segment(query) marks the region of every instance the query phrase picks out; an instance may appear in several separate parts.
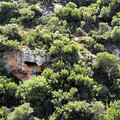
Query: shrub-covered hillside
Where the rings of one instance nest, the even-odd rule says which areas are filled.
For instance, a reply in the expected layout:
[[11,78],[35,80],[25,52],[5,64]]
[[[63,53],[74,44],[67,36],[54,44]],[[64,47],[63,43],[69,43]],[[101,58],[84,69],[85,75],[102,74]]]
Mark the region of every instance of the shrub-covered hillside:
[[[0,3],[0,71],[0,120],[120,120],[120,48],[120,0],[1,0]],[[31,79],[25,81],[21,81],[11,73],[11,74],[6,70],[3,58],[4,53],[23,53],[23,48],[33,50],[35,55],[38,54],[45,53],[50,56],[50,60],[42,70],[42,71],[39,75],[31,77]]]

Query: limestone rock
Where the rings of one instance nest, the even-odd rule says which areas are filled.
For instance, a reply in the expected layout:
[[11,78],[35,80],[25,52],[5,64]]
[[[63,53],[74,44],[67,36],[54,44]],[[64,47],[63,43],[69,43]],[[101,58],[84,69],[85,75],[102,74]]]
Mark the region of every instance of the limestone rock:
[[37,75],[38,73],[42,72],[42,66],[49,60],[49,56],[46,53],[44,54],[33,55],[32,53],[33,51],[29,49],[28,50],[24,49],[23,48],[23,52],[19,53],[21,52],[14,53],[16,52],[6,52],[3,54],[3,58],[5,65],[5,67],[9,73],[14,73],[12,74],[21,80],[25,80],[30,79],[33,75]]
[[113,50],[112,54],[115,55],[120,59],[120,49],[117,48]]

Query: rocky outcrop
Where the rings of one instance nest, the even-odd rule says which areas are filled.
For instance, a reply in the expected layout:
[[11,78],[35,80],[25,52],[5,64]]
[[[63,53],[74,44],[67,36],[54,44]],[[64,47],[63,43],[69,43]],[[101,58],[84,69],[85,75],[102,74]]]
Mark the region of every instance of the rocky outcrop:
[[44,54],[33,55],[33,51],[29,49],[28,50],[24,49],[23,50],[22,52],[16,52],[18,53],[12,52],[7,52],[3,54],[3,58],[5,65],[5,67],[9,73],[14,73],[12,74],[18,78],[18,79],[22,80],[26,80],[30,79],[33,75],[36,75],[40,73],[41,71],[42,73],[42,68],[46,63],[49,59],[49,57],[46,53]]
[[54,12],[55,12],[63,7],[61,4],[54,4]]
[[115,55],[120,59],[120,49],[117,48],[113,50],[112,54]]

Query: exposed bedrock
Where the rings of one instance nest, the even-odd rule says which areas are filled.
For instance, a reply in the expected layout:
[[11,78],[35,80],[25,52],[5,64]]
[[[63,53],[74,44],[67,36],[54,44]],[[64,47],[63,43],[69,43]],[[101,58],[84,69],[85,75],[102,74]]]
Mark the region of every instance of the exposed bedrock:
[[23,50],[22,52],[6,52],[3,54],[3,58],[5,65],[5,67],[9,73],[14,73],[12,74],[18,78],[18,79],[22,80],[26,80],[30,79],[33,75],[36,75],[40,73],[41,71],[42,73],[42,70],[45,64],[49,61],[49,57],[46,53],[44,54],[33,55],[33,51],[29,49],[28,50],[24,49]]
[[120,60],[120,49],[117,48],[113,50],[112,54],[116,55]]

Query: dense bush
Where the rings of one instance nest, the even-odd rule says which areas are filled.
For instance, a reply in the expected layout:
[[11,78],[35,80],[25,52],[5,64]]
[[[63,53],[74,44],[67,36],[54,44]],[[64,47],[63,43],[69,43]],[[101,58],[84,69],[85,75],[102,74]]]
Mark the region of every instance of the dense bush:
[[55,40],[52,45],[49,51],[49,54],[53,57],[57,57],[58,59],[62,59],[66,61],[70,61],[68,62],[73,63],[77,62],[78,58],[78,51],[77,53],[78,50],[75,42],[74,41],[70,41],[69,39],[64,37],[63,39],[62,37],[62,41],[60,40]]
[[91,4],[92,3],[96,2],[98,0],[64,0],[68,2],[71,1],[75,3],[79,6],[87,6]]
[[113,15],[112,21],[112,25],[115,26],[120,26],[120,12],[118,13],[114,16]]
[[11,80],[13,79],[8,78],[5,76],[0,76],[0,107],[2,107],[2,105],[7,106],[9,106],[14,105],[16,100],[15,95],[17,88],[17,84],[14,84],[16,83]]
[[46,80],[44,77],[38,76],[39,77],[35,77],[31,78],[29,81],[26,81],[18,87],[17,94],[17,95],[21,100],[21,101],[25,102],[29,102],[30,104],[33,108],[35,112],[35,116],[36,115],[42,118],[43,117],[47,117],[52,111],[51,112],[52,108],[52,104],[50,102],[51,95],[50,93],[51,89]]
[[30,8],[30,10],[35,12],[35,16],[41,16],[42,15],[42,11],[34,5],[33,4]]
[[9,112],[8,111],[7,107],[4,107],[4,106],[0,108],[0,119],[2,120],[6,120]]
[[71,8],[73,9],[78,7],[77,6],[75,3],[71,2],[70,2],[65,6]]
[[31,32],[26,36],[24,41],[21,42],[26,45],[32,49],[38,48],[42,49],[40,48],[45,48],[43,49],[48,50],[50,48],[52,40],[52,38],[51,34],[47,34],[43,32],[37,31],[38,30]]
[[60,18],[58,19],[66,20],[68,22],[77,22],[81,20],[81,15],[79,9],[75,8],[76,9],[73,9],[69,7],[66,7],[62,8],[56,12],[56,16]]
[[77,28],[76,31],[76,35],[79,36],[84,36],[85,34],[85,32],[81,29],[83,28]]
[[48,21],[47,28],[49,31],[55,33],[53,32],[57,33],[56,32],[63,34],[67,33],[69,31],[65,29],[69,28],[67,27],[67,23],[66,20],[59,20],[59,18],[57,17],[50,17],[52,18]]
[[119,120],[120,116],[120,100],[116,101],[110,103],[110,107],[107,108],[107,111],[105,115],[100,117],[100,120],[110,120],[108,119],[113,120],[114,119],[115,120]]
[[18,13],[18,9],[16,5],[16,4],[9,2],[2,2],[0,5],[0,23],[2,24],[8,21],[10,21],[11,18],[16,17],[17,17]]
[[119,66],[120,68],[119,63],[119,59],[115,56],[111,54],[105,52],[103,53],[98,53],[96,58],[96,62],[94,64],[95,69],[100,69],[102,73],[107,75],[109,77],[114,77],[118,75],[119,73]]
[[19,11],[20,16],[19,19],[21,23],[21,24],[26,25],[31,25],[32,22],[35,22],[33,21],[35,16],[35,12],[25,8],[21,9]]
[[57,108],[57,111],[54,113],[53,114],[50,118],[50,120],[69,120],[67,119],[74,120],[72,119],[76,120],[80,119],[83,120],[87,119],[91,119],[91,115],[92,116],[90,113],[89,108],[90,105],[84,101],[73,101],[75,102],[70,102],[67,104],[63,106],[61,107],[63,108]]
[[21,39],[21,37],[18,26],[15,24],[8,24],[4,26],[3,29],[2,33],[7,37],[8,37],[8,39],[12,40],[16,40],[16,38],[19,42]]
[[0,36],[0,51],[2,52],[6,52],[17,51],[21,51],[20,44],[17,40],[8,40],[8,38],[3,36]]
[[7,120],[31,120],[29,119],[34,120],[33,116],[32,115],[34,111],[33,108],[31,108],[29,103],[24,103],[24,104],[20,106],[15,108],[13,112],[12,112],[8,115]]
[[114,41],[118,43],[119,43],[120,39],[120,27],[116,26],[117,27],[114,27],[111,33],[111,37],[113,40]]
[[0,74],[3,75],[4,74],[5,75],[7,71],[5,67],[4,66],[4,62],[1,58],[0,60]]

